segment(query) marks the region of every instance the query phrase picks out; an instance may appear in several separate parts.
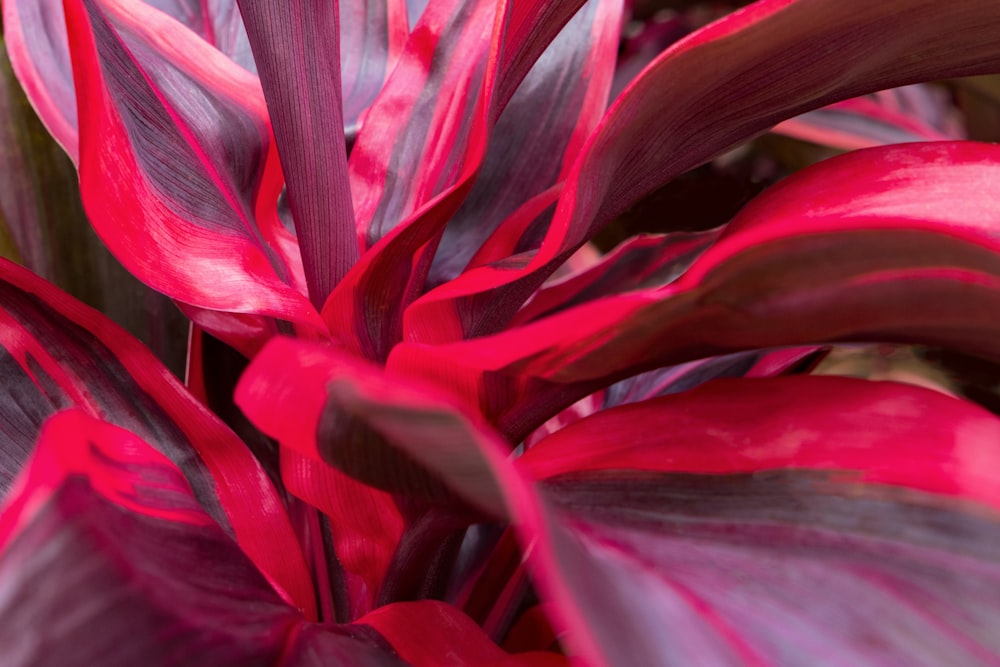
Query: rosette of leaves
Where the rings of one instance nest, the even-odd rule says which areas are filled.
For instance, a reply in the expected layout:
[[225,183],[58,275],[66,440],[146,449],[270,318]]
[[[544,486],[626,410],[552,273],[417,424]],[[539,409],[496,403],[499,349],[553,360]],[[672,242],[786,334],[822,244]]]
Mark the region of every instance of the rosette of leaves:
[[[623,7],[620,0],[270,2],[264,1],[3,0],[5,38],[15,72],[44,124],[74,162],[89,222],[116,258],[142,282],[173,299],[194,325],[186,384],[176,380],[147,349],[107,319],[15,264],[0,264],[0,489],[0,638],[5,664],[518,665],[889,665],[990,664],[1000,659],[999,421],[973,402],[914,386],[801,373],[829,343],[922,343],[995,363],[1000,357],[999,147],[948,140],[868,148],[813,165],[765,191],[721,229],[633,237],[603,258],[579,252],[589,240],[645,195],[783,121],[842,100],[916,82],[1000,71],[1000,6],[993,2],[761,0],[691,33],[656,56],[609,105]],[[204,403],[212,373],[205,332],[248,359],[233,399],[263,436],[241,438]],[[686,224],[663,210],[665,230]]]

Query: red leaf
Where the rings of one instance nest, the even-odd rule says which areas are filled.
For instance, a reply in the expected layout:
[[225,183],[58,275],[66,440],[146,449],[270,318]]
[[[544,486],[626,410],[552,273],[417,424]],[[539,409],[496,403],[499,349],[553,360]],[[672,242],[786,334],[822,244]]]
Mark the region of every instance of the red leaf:
[[361,117],[381,91],[386,79],[393,69],[405,42],[408,31],[405,0],[347,0],[339,2],[340,22],[340,52],[345,130],[349,143],[353,141],[361,124]]
[[[717,381],[690,392],[610,410],[578,422],[537,444],[516,462],[521,471],[548,479],[537,515],[545,525],[534,563],[566,618],[579,623],[566,641],[594,641],[584,655],[596,664],[811,664],[817,654],[836,656],[835,664],[960,664],[995,658],[1000,553],[993,547],[1000,504],[996,478],[1000,422],[980,407],[912,386],[828,377]],[[817,580],[837,583],[816,589]],[[645,631],[651,622],[663,632]]]
[[295,243],[278,218],[276,207],[281,181],[263,100],[255,78],[168,17],[120,0],[66,0],[78,94],[87,103],[80,108],[82,145],[80,171],[85,206],[98,233],[127,268],[148,284],[178,300],[199,308],[269,316],[290,321],[310,331],[323,326],[303,295]]
[[[79,162],[79,131],[72,70],[67,38],[65,17],[61,3],[48,0],[6,0],[3,4],[4,34],[14,68],[32,104],[50,132],[75,162]],[[176,19],[197,36],[214,46],[240,66],[252,72],[255,67],[235,0],[221,0],[210,3],[193,4],[182,0],[157,0],[155,9],[138,0],[126,0],[131,9],[153,15],[163,12]]]
[[[393,372],[415,373],[475,392],[495,375],[560,383],[607,383],[645,370],[744,349],[850,340],[921,342],[951,347],[987,357],[1000,356],[994,312],[1000,305],[1000,246],[992,237],[1000,227],[995,198],[985,186],[1000,164],[998,148],[982,144],[955,143],[885,147],[843,156],[799,173],[759,198],[731,223],[722,239],[698,259],[684,276],[666,287],[601,299],[497,335],[445,346],[398,345],[388,363]],[[492,414],[503,414],[507,408],[494,406]]]
[[[465,199],[486,156],[487,143],[499,116],[530,68],[581,3],[501,3],[433,3],[421,17],[391,78],[366,117],[367,130],[361,133],[350,157],[350,172],[359,232],[365,247],[371,246],[326,302],[322,314],[335,335],[354,352],[374,360],[384,360],[391,346],[402,337],[402,309],[420,293],[440,234]],[[585,116],[592,113],[604,79],[596,75],[593,88],[585,96]],[[580,136],[568,140],[575,150]],[[448,63],[448,67],[431,67],[430,63]],[[605,0],[612,11],[617,0]],[[493,20],[498,10],[506,20]]]
[[5,663],[13,667],[43,664],[82,665],[183,664],[187,665],[260,664],[298,666],[317,665],[317,653],[343,666],[370,667],[400,665],[389,653],[365,639],[362,629],[306,624],[296,610],[284,603],[238,547],[202,509],[177,467],[137,436],[74,410],[57,414],[43,429],[38,449],[0,516],[0,628]]
[[726,474],[781,468],[855,471],[864,482],[897,485],[974,500],[1000,509],[1000,496],[989,461],[1000,454],[993,444],[1000,434],[1000,422],[980,408],[933,391],[902,385],[835,377],[799,376],[779,378],[718,380],[684,392],[618,407],[589,416],[540,441],[517,461],[535,479],[547,479],[564,473],[611,469],[625,469],[691,473]]
[[465,418],[446,394],[413,382],[386,376],[382,370],[344,353],[318,344],[276,338],[254,359],[238,385],[235,400],[261,430],[280,441],[282,446],[314,459],[324,461],[365,482],[392,492],[446,500],[435,473],[466,501],[488,513],[501,515],[505,512],[499,491],[489,478],[476,473],[484,464],[476,450],[465,445],[476,427]]
[[16,265],[4,261],[0,265],[0,344],[2,361],[10,378],[0,399],[0,420],[4,434],[2,475],[9,478],[18,472],[44,418],[56,410],[72,406],[134,432],[180,467],[198,499],[214,519],[233,534],[247,554],[288,601],[315,618],[315,600],[308,571],[280,497],[246,446],[220,421],[186,391],[149,351],[112,322]]
[[920,81],[1000,70],[1000,49],[994,35],[1000,27],[1000,5],[982,0],[965,0],[943,4],[930,0],[891,0],[860,10],[838,0],[765,0],[742,9],[670,46],[619,98],[605,117],[570,174],[545,241],[530,262],[517,266],[481,267],[427,294],[409,307],[408,320],[462,322],[462,330],[422,328],[423,341],[437,343],[486,335],[504,328],[522,303],[560,264],[610,220],[657,187],[785,119],[817,107],[879,89]]
[[428,279],[433,286],[457,276],[493,231],[525,202],[563,180],[606,109],[614,59],[619,37],[622,10],[620,2],[595,0],[585,4],[553,41],[532,68],[500,115],[493,132],[497,140],[492,142],[467,199],[448,222],[435,255]]

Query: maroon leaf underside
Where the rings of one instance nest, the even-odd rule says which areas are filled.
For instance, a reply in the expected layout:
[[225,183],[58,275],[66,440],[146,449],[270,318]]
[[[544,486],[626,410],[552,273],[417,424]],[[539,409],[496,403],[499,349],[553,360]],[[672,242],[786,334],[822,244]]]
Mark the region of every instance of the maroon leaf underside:
[[[87,103],[80,108],[82,145],[80,171],[84,203],[95,229],[127,269],[149,285],[183,303],[204,328],[228,340],[261,338],[257,331],[268,331],[266,316],[286,320],[309,332],[323,326],[306,298],[296,242],[280,222],[275,204],[282,184],[264,103],[256,79],[172,19],[142,6],[111,0],[66,0],[78,95]],[[224,314],[200,313],[203,309],[238,313],[228,320]]]
[[203,510],[178,469],[139,437],[73,410],[57,414],[44,428],[36,452],[0,517],[0,578],[5,594],[0,602],[0,638],[8,665],[170,665],[320,665],[334,659],[340,665],[384,666],[403,664],[362,628],[308,625],[296,610],[283,602],[248,558]]
[[129,430],[154,446],[183,472],[197,499],[214,520],[230,532],[277,589],[307,616],[315,616],[315,601],[308,571],[282,502],[259,463],[231,431],[196,401],[147,349],[114,324],[22,268],[5,261],[1,266],[0,357],[7,381],[0,399],[0,477],[5,491],[23,466],[46,416],[70,406]]
[[[593,384],[608,384],[643,371],[741,350],[848,340],[914,342],[944,346],[990,358],[1000,355],[995,343],[1000,263],[994,229],[1000,228],[993,195],[987,186],[999,164],[997,148],[982,143],[941,143],[872,149],[841,157],[803,171],[761,196],[733,221],[718,243],[699,257],[683,276],[664,288],[636,291],[578,306],[494,336],[443,346],[404,344],[395,348],[387,366],[393,373],[416,374],[474,398],[491,420],[505,430],[521,420],[519,402],[531,381],[563,384],[567,390],[563,407],[594,391]],[[485,404],[487,392],[497,385],[511,387]]]
[[[442,232],[469,193],[486,156],[487,144],[497,121],[521,80],[581,3],[503,3],[499,7],[486,2],[472,4],[434,3],[423,13],[392,76],[366,118],[367,130],[362,132],[351,154],[350,172],[360,236],[367,251],[324,306],[323,315],[335,335],[358,354],[383,361],[391,346],[401,338],[401,309],[419,295]],[[593,114],[605,85],[600,66],[611,67],[611,59],[596,64],[591,88],[584,95],[584,117]],[[599,15],[614,14],[615,1],[600,2]],[[558,76],[564,69],[548,65],[549,76]],[[583,137],[568,139],[571,153]],[[570,58],[574,53],[560,49],[552,54]],[[588,34],[588,39],[608,38],[600,32]],[[493,21],[498,10],[505,20]],[[552,162],[562,168],[560,155]],[[581,127],[593,121],[580,118]]]
[[525,266],[480,267],[430,292],[406,309],[405,331],[420,331],[421,341],[438,343],[493,333],[505,327],[519,307],[553,270],[616,215],[660,185],[785,119],[808,110],[879,89],[920,81],[1000,70],[1000,51],[993,36],[1000,22],[1000,9],[986,0],[971,0],[945,5],[928,0],[894,0],[863,9],[830,0],[777,0],[754,3],[670,47],[620,96],[598,128],[568,178],[554,218],[540,250]]
[[[79,163],[79,134],[76,98],[64,15],[61,3],[47,0],[4,0],[4,37],[8,41],[14,68],[31,102],[49,131],[75,162]],[[208,43],[214,46],[240,66],[251,72],[256,70],[236,3],[232,0],[223,0],[210,3],[195,3],[182,0],[151,0],[143,3],[133,0],[129,4],[139,11],[148,5],[171,16]]]
[[315,1],[301,4],[273,3],[262,0],[240,0],[240,5],[256,60],[286,180],[289,202],[298,240],[311,302],[319,310],[334,287],[359,258],[359,250],[355,236],[355,217],[347,174],[347,150],[344,137],[343,97],[341,85],[340,21],[337,3]]

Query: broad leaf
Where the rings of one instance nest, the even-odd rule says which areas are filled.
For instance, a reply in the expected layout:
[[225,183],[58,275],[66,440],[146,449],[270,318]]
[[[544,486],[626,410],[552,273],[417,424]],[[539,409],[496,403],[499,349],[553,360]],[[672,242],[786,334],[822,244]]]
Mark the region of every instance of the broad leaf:
[[[230,664],[300,666],[335,663],[360,667],[390,666],[402,664],[361,628],[307,624],[295,609],[284,603],[233,540],[203,511],[178,468],[139,437],[74,410],[57,414],[43,429],[37,451],[0,516],[0,633],[5,663],[14,666],[48,664],[73,665],[207,665]],[[39,627],[44,628],[45,641],[39,641]]]
[[[61,2],[46,0],[6,0],[3,4],[4,34],[8,41],[14,68],[32,103],[51,134],[59,142],[75,163],[79,163],[79,131],[77,106],[66,27],[66,21]],[[255,68],[236,3],[232,0],[217,0],[209,3],[186,0],[127,0],[134,11],[147,12],[151,9],[162,11],[177,20],[201,39],[214,46],[240,66],[252,72]]]
[[245,445],[223,424],[190,395],[150,352],[118,326],[25,270],[4,260],[0,267],[0,359],[6,378],[0,400],[2,431],[0,481],[4,492],[23,466],[46,416],[70,406],[129,430],[152,445],[182,471],[202,507],[229,532],[283,596],[310,616],[315,616],[315,601],[308,571],[279,495]]
[[554,219],[538,252],[528,262],[479,268],[429,293],[407,309],[406,332],[419,332],[420,341],[443,342],[485,335],[503,329],[529,295],[576,249],[632,203],[671,179],[780,122],[808,110],[876,90],[919,81],[1000,70],[1000,47],[993,36],[1000,27],[1000,6],[985,0],[964,0],[944,4],[931,0],[891,0],[862,8],[839,0],[764,0],[737,11],[671,46],[623,92],[598,128],[567,179]]
[[[533,476],[548,479],[542,486],[548,516],[541,576],[564,578],[566,597],[556,596],[582,622],[574,638],[594,642],[587,656],[596,664],[815,664],[816,656],[828,656],[828,664],[987,664],[1000,652],[996,631],[1000,554],[994,547],[1000,503],[996,475],[1000,421],[977,407],[924,389],[840,378],[803,377],[714,382],[694,391],[612,410],[581,421],[537,444],[517,464]],[[823,595],[814,595],[818,582],[824,582]],[[652,622],[661,632],[644,631]]]
[[593,391],[589,383],[607,383],[653,368],[746,349],[846,340],[920,342],[950,347],[990,358],[1000,356],[994,312],[1000,303],[1000,246],[993,237],[1000,225],[992,191],[984,187],[1000,164],[997,147],[971,143],[945,143],[879,148],[843,156],[799,173],[760,197],[730,224],[721,240],[699,258],[683,276],[664,288],[638,291],[588,303],[494,336],[443,346],[399,345],[388,364],[398,373],[415,373],[476,394],[492,382],[517,383],[508,407],[491,407],[495,423],[520,419],[513,414],[529,380],[582,386],[566,394],[568,404]]
[[[263,98],[255,78],[171,18],[126,0],[67,0],[66,4],[78,96],[87,103],[80,107],[82,144],[80,172],[84,203],[96,230],[123,265],[149,285],[194,308],[245,313],[251,318],[276,317],[308,329],[322,326],[306,297],[295,241],[280,222],[275,204],[282,184]],[[207,318],[199,324],[225,338],[227,332]],[[230,327],[248,328],[237,318]],[[253,322],[250,329],[267,327]]]

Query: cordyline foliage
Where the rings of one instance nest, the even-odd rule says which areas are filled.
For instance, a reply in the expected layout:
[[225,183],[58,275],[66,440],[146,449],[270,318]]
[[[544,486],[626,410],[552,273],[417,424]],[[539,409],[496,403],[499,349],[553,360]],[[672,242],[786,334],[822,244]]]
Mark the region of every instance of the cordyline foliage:
[[[805,169],[757,197],[722,230],[637,237],[601,259],[577,253],[605,226],[652,190],[778,124],[794,135],[824,130],[799,114],[879,90],[927,80],[1000,71],[1000,4],[993,0],[762,0],[694,32],[656,56],[609,105],[623,12],[622,0],[287,0],[3,0],[3,26],[12,65],[40,117],[77,166],[87,216],[112,253],[140,280],[173,299],[194,325],[186,387],[124,330],[16,264],[0,264],[0,491],[0,649],[3,665],[621,665],[970,665],[1000,661],[1000,420],[973,403],[919,387],[800,373],[832,341],[919,343],[1000,361],[1000,147],[945,140],[865,149]],[[212,373],[206,333],[249,358],[233,399],[260,433],[241,437],[204,405]],[[837,108],[892,115],[867,98]]]

